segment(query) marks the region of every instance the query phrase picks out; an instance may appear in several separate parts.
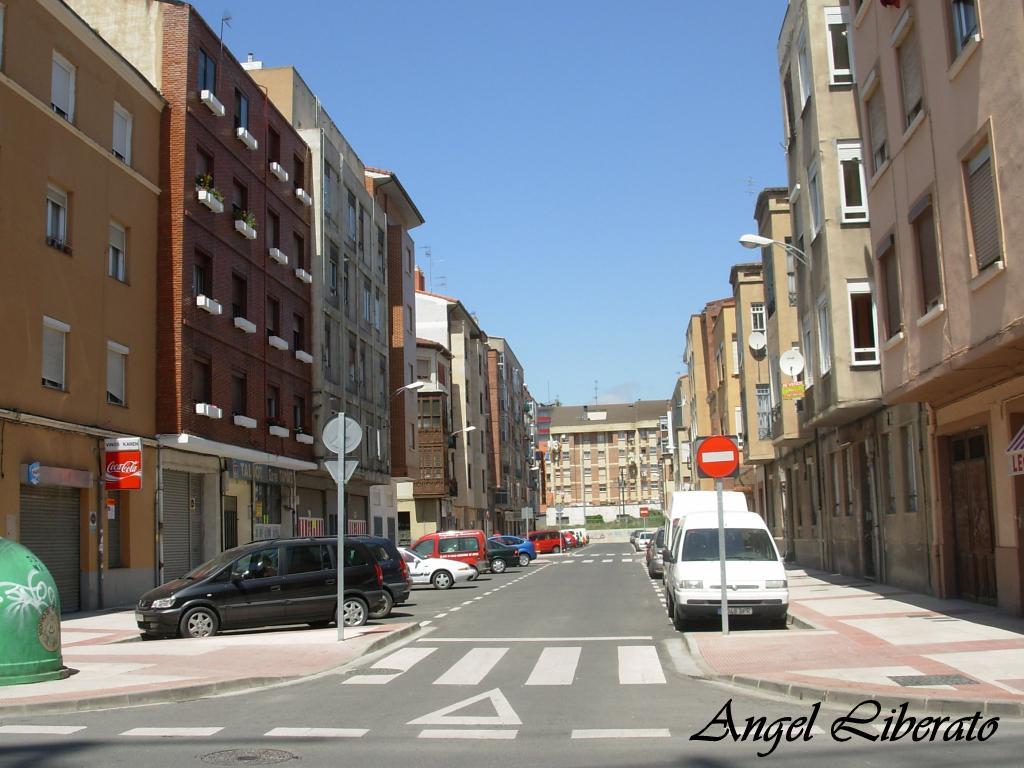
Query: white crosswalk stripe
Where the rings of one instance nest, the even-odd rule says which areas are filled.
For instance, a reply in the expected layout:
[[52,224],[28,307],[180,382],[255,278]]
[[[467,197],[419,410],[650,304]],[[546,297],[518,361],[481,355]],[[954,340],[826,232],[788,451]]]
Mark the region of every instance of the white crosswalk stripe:
[[583,647],[550,647],[544,648],[526,683],[531,686],[550,685],[571,685],[574,679],[581,653]]
[[407,647],[399,650],[372,665],[371,669],[398,670],[398,673],[390,674],[358,675],[345,680],[343,684],[352,684],[375,685],[384,684],[397,677],[436,651],[437,647]]
[[655,646],[618,646],[618,664],[619,680],[621,684],[664,684],[666,681]]
[[454,665],[434,681],[434,685],[475,685],[481,682],[485,677],[509,650],[506,646],[495,648],[485,647],[472,649],[467,653]]
[[87,726],[57,726],[27,725],[10,725],[0,726],[0,734],[41,735],[70,735],[85,729]]

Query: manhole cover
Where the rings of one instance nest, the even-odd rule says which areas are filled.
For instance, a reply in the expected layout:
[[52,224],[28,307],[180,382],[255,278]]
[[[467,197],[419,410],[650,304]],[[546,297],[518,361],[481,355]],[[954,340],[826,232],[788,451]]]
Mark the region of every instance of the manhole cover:
[[956,674],[948,675],[935,674],[933,675],[915,675],[889,676],[890,679],[902,686],[908,687],[921,686],[946,685],[954,686],[957,685],[971,685],[978,684],[978,681],[972,679],[965,676]]
[[201,756],[202,761],[216,765],[272,765],[286,762],[297,758],[297,756],[287,751],[275,749],[235,749],[220,751]]

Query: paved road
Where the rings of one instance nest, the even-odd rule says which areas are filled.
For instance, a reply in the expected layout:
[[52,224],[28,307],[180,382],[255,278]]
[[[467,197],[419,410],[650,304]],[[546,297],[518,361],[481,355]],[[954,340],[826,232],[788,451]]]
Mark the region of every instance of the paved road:
[[[771,759],[755,757],[770,746],[766,741],[690,741],[729,701],[740,732],[747,717],[806,717],[814,704],[769,700],[686,676],[692,665],[680,636],[672,629],[639,559],[624,545],[598,545],[480,581],[472,587],[442,592],[416,590],[412,614],[430,621],[426,633],[403,646],[390,648],[357,667],[291,685],[201,701],[53,717],[7,719],[0,726],[0,766],[68,768],[82,766],[181,766],[274,764],[250,759],[296,756],[305,766],[560,766],[690,766],[706,768],[776,763],[815,767],[825,760],[834,766],[950,766],[984,761],[990,767],[1019,766],[1024,727],[1004,722],[987,742],[940,744],[881,743],[858,737],[840,744],[826,732],[843,711],[822,709],[809,740],[780,744]],[[212,763],[234,749],[237,762]],[[858,726],[867,736],[878,735],[870,726]],[[707,732],[724,733],[718,725]]]

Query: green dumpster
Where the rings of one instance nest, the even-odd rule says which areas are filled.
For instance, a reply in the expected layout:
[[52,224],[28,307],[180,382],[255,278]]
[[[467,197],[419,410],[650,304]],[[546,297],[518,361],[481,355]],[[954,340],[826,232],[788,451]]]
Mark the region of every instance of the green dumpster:
[[60,633],[60,604],[55,582],[45,565],[27,547],[0,537],[0,685],[10,685],[65,678],[71,673],[62,664]]

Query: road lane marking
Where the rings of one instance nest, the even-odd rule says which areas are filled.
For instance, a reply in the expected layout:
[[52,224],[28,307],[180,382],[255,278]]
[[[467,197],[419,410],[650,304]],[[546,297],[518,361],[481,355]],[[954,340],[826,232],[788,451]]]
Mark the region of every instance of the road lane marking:
[[592,559],[587,559],[582,561],[585,564],[594,562],[594,560]]
[[613,559],[609,559],[604,559],[600,562],[605,563],[609,563],[613,562]]
[[359,738],[366,734],[369,729],[322,728],[304,727],[277,727],[264,734],[265,737],[286,738],[304,738],[308,737],[329,738]]
[[493,642],[511,643],[520,642],[542,642],[549,643],[572,642],[603,641],[649,641],[653,639],[649,634],[645,636],[621,636],[557,637],[447,637],[437,638],[433,637],[420,639],[416,642],[428,642],[432,643],[445,642],[459,643],[464,642],[480,643]]
[[224,729],[222,727],[166,727],[162,728],[154,727],[140,727],[131,729],[120,734],[122,736],[159,737],[191,737],[212,736]]
[[[410,721],[407,725],[457,725],[470,726],[487,725],[496,726],[521,725],[522,722],[500,689],[496,688],[491,690],[454,703]],[[489,700],[496,714],[485,716],[455,716],[451,714],[485,700]]]
[[434,681],[434,685],[478,685],[507,652],[509,648],[474,648],[469,651],[441,676]]
[[618,671],[620,684],[664,684],[666,680],[658,658],[656,646],[618,646]]
[[631,738],[666,738],[670,737],[669,729],[659,728],[651,728],[649,729],[574,729],[571,733],[571,739]]
[[473,730],[457,729],[425,729],[419,733],[418,738],[425,739],[462,739],[485,740],[511,740],[516,738],[519,730],[491,729],[477,729]]
[[391,654],[372,665],[370,669],[399,670],[393,674],[366,674],[354,676],[343,681],[344,685],[382,685],[396,678],[436,651],[437,647],[419,647],[403,648]]
[[446,616],[447,616],[447,612],[443,613],[441,613],[436,615],[435,618],[438,619],[442,618]]
[[342,685],[383,685],[400,676],[401,673],[395,673],[391,674],[361,675],[354,676],[343,681]]
[[6,725],[0,727],[0,734],[67,735],[73,734],[85,729],[88,726],[57,726],[35,725]]
[[577,647],[552,647],[544,648],[529,677],[525,684],[529,686],[550,685],[571,685],[574,679],[582,648]]

